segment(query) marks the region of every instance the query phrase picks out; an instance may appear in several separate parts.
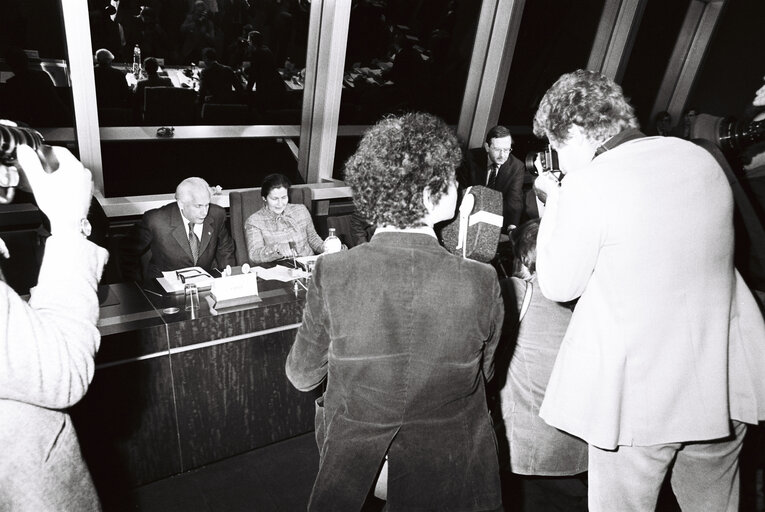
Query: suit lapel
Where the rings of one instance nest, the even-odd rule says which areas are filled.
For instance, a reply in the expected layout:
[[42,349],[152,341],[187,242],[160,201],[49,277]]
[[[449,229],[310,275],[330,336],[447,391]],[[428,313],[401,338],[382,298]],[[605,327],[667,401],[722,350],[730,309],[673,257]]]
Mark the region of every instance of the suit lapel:
[[190,245],[189,244],[188,235],[179,210],[176,203],[176,205],[171,211],[171,231],[172,235],[181,247],[185,254],[193,261]]
[[213,231],[213,222],[209,213],[203,224],[203,230],[201,240],[199,253],[200,257],[204,253],[208,246],[211,240]]
[[498,190],[503,190],[509,178],[510,172],[510,160],[509,160],[499,167],[495,184],[495,188]]

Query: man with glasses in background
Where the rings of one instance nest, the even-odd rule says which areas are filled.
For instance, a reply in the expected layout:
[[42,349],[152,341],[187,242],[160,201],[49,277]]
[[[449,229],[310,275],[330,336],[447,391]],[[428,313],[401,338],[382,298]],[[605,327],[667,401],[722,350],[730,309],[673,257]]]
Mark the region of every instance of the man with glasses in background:
[[509,129],[504,126],[498,125],[488,131],[485,142],[482,147],[469,150],[465,155],[465,160],[460,170],[458,178],[461,192],[468,187],[472,186],[481,185],[501,192],[503,197],[503,232],[508,232],[519,224],[523,208],[523,179],[525,170],[524,165],[519,159],[512,155],[513,140]]

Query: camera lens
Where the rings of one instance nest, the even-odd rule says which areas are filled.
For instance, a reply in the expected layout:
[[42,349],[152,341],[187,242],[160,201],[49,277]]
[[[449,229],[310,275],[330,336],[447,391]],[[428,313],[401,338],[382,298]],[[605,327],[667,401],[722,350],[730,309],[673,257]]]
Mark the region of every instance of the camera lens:
[[535,165],[535,161],[540,153],[531,151],[527,154],[525,158],[525,165],[527,172],[535,176],[539,175],[538,174],[538,170]]

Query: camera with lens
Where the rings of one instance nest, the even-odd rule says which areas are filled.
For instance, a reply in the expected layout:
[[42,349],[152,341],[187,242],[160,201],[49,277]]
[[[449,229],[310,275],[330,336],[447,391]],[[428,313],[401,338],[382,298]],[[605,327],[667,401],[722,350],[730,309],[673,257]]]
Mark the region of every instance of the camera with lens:
[[725,117],[719,117],[706,114],[698,114],[692,111],[685,115],[685,137],[689,139],[701,138],[712,141],[724,151],[730,154],[737,154],[758,143],[765,141],[765,120],[750,122],[740,121],[731,116]]
[[26,145],[35,150],[45,171],[49,173],[54,172],[59,165],[51,147],[45,144],[43,136],[37,131],[30,128],[7,125],[0,123],[0,165],[4,167],[0,181],[0,204],[6,204],[13,201],[16,187],[26,191],[31,191],[17,158],[16,150],[19,145]]
[[[563,178],[564,174],[560,169],[557,152],[548,144],[543,151],[537,152],[532,151],[527,154],[525,160],[525,166],[527,171],[532,175],[536,176],[543,172],[549,172],[559,183]],[[539,162],[539,167],[536,166],[537,159]]]

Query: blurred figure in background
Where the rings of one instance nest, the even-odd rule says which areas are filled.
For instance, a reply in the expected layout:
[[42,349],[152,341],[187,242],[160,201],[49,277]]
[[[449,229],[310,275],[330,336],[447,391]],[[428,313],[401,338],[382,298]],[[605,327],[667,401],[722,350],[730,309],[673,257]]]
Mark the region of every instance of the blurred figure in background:
[[[510,359],[504,384],[500,391],[502,420],[509,450],[509,470],[521,476],[523,511],[536,512],[567,510],[587,511],[587,488],[582,478],[566,478],[587,472],[587,445],[584,441],[548,425],[538,415],[558,352],[572,315],[572,306],[551,301],[540,292],[536,271],[536,241],[540,220],[534,219],[523,224],[511,234],[518,269],[513,277],[501,281],[506,307],[504,332],[512,335],[503,338],[502,360]],[[498,355],[497,370],[501,369]]]
[[103,48],[96,51],[95,57],[97,63],[94,69],[94,77],[97,99],[98,108],[128,108],[131,103],[131,91],[123,72],[113,67],[114,55],[108,50]]
[[72,114],[57,94],[54,83],[50,75],[41,69],[29,69],[29,62],[27,54],[23,49],[16,47],[9,47],[5,54],[5,59],[13,74],[0,89],[0,113],[3,117],[35,127],[72,126]]

